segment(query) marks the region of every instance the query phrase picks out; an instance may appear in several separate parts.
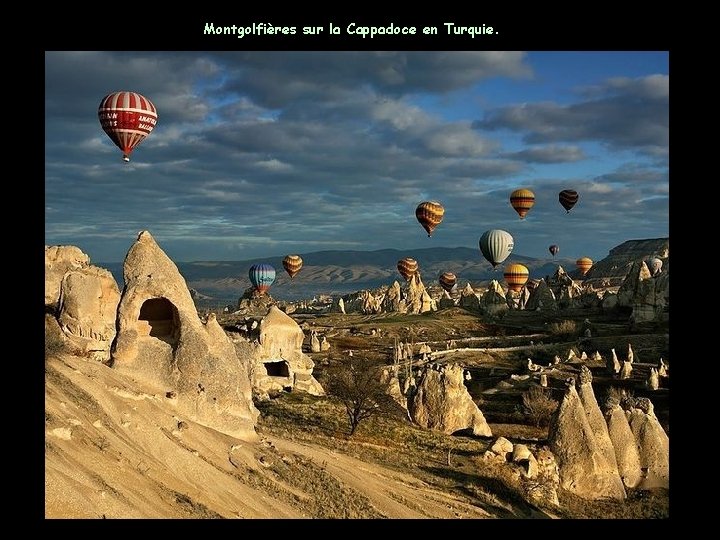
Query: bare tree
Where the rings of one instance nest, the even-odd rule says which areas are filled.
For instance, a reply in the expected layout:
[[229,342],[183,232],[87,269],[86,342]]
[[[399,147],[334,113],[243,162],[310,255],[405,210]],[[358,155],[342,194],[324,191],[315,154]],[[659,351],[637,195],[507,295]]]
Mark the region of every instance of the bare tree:
[[349,358],[347,363],[333,369],[328,372],[324,386],[329,394],[339,399],[344,404],[350,427],[350,437],[354,434],[361,421],[375,415],[388,412],[398,407],[387,392],[388,385],[381,379],[381,368],[366,358],[354,356]]

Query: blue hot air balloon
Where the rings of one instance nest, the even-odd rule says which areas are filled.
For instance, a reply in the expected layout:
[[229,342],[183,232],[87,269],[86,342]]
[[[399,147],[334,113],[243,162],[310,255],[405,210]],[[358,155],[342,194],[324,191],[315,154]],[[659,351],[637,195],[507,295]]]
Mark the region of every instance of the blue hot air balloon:
[[259,293],[264,294],[270,287],[274,281],[276,276],[276,271],[272,265],[265,263],[259,263],[252,266],[249,271],[249,278],[253,286]]

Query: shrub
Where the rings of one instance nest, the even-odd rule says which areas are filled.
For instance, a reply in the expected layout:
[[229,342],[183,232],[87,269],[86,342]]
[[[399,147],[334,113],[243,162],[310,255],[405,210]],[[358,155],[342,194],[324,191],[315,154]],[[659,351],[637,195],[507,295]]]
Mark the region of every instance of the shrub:
[[549,391],[539,386],[533,386],[522,395],[523,407],[524,413],[528,416],[533,424],[539,427],[548,425],[551,417],[558,407],[559,403],[551,397]]
[[572,339],[578,336],[578,327],[576,322],[572,320],[564,320],[559,322],[555,322],[549,325],[549,330],[551,334],[556,336],[560,338],[568,339]]

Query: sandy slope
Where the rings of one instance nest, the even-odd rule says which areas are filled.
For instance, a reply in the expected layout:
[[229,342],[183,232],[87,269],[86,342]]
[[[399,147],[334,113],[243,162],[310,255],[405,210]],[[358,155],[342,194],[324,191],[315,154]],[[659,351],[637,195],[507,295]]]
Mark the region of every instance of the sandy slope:
[[365,462],[326,448],[273,437],[254,443],[243,442],[176,415],[172,399],[166,399],[164,390],[129,378],[99,363],[65,355],[46,360],[45,514],[47,518],[78,517],[94,518],[139,517],[228,517],[263,518],[334,517],[448,518],[493,516],[469,500],[434,489],[411,475]]

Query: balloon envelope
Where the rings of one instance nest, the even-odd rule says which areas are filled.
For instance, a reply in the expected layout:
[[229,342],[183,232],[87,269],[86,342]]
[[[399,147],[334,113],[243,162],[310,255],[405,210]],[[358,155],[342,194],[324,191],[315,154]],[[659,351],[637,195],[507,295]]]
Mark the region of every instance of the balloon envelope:
[[156,108],[150,100],[135,92],[121,91],[106,95],[101,101],[98,110],[98,117],[103,130],[110,138],[123,152],[123,158],[126,162],[130,161],[130,154],[150,133],[155,127],[158,117]]
[[560,191],[559,196],[559,202],[566,210],[568,214],[570,211],[575,205],[578,202],[579,198],[577,191],[568,189]]
[[553,257],[559,252],[559,246],[557,245],[552,245],[548,248]]
[[267,263],[257,263],[250,267],[249,274],[250,280],[253,286],[258,292],[263,293],[267,291],[275,280],[276,272],[273,266]]
[[439,276],[439,282],[442,288],[449,293],[453,288],[456,285],[457,279],[454,273],[449,272],[445,272]]
[[399,260],[397,264],[397,269],[404,279],[409,280],[416,273],[418,269],[418,265],[417,261],[409,257]]
[[301,269],[303,265],[303,259],[298,255],[287,255],[282,262],[284,268],[290,277],[292,279]]
[[579,270],[583,276],[587,274],[591,267],[592,267],[593,263],[592,259],[586,257],[582,257],[576,261],[576,265]]
[[528,280],[529,276],[528,268],[521,264],[514,263],[506,266],[504,273],[504,277],[508,285],[508,288],[513,291],[520,291]]
[[512,251],[514,246],[514,241],[512,236],[507,231],[496,229],[485,231],[479,241],[479,247],[484,257],[495,267],[506,259]]
[[521,218],[524,219],[526,215],[535,202],[535,195],[530,189],[517,189],[510,194],[510,202],[512,206]]
[[416,218],[427,232],[429,237],[430,237],[435,228],[442,222],[444,215],[444,208],[438,201],[426,201],[419,204],[416,209]]

